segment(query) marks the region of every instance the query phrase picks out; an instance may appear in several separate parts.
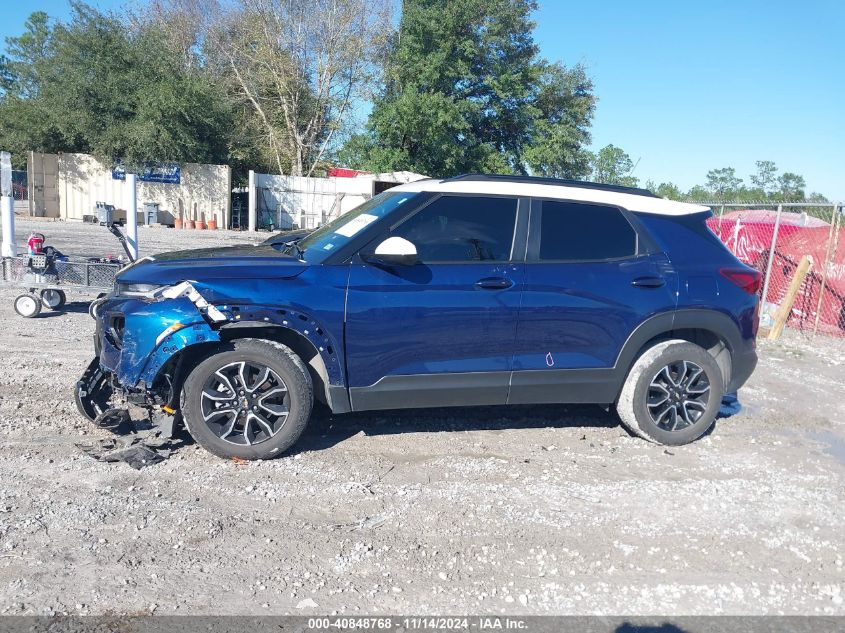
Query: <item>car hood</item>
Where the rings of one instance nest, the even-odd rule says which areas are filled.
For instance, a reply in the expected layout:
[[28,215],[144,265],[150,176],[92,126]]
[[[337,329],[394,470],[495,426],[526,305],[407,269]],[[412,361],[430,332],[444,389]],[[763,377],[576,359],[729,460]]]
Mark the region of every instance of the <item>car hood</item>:
[[308,263],[291,256],[282,253],[271,245],[239,246],[185,250],[163,253],[139,260],[119,273],[116,279],[123,283],[145,283],[166,285],[188,280],[197,281],[219,279],[280,279],[296,277],[308,267]]

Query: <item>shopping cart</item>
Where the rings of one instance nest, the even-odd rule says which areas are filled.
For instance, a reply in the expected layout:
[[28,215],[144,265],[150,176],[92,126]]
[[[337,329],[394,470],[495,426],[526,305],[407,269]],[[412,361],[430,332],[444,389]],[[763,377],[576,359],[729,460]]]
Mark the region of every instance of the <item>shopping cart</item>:
[[53,310],[62,310],[67,300],[67,292],[98,297],[112,291],[116,273],[132,259],[123,235],[112,223],[108,228],[120,241],[126,252],[128,261],[112,258],[65,256],[50,246],[44,247],[41,253],[2,258],[2,286],[22,288],[24,292],[15,298],[14,309],[22,317],[31,318],[39,315],[43,307]]

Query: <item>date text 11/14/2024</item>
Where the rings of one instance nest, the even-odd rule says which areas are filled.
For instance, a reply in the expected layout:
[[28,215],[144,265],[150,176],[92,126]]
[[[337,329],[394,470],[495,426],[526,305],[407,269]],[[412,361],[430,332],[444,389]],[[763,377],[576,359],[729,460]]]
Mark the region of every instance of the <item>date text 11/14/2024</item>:
[[385,631],[400,630],[411,631],[480,630],[485,631],[504,630],[523,631],[527,629],[527,622],[523,619],[508,617],[483,616],[471,617],[447,617],[422,616],[397,618],[389,617],[338,617],[308,618],[308,629],[316,631],[343,631],[368,630]]

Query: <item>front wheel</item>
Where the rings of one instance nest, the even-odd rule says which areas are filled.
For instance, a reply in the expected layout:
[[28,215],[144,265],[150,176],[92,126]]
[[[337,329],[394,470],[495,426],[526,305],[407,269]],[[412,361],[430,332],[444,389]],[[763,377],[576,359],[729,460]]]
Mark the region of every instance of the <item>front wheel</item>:
[[689,443],[700,437],[713,425],[724,394],[724,378],[716,361],[704,348],[683,340],[670,340],[659,343],[645,351],[636,361],[630,371],[619,397],[616,408],[623,425],[636,435],[660,444],[680,445]]
[[188,431],[201,446],[220,457],[253,460],[269,459],[280,455],[297,441],[307,425],[313,405],[313,388],[309,373],[302,361],[290,348],[275,342],[258,339],[241,339],[226,345],[222,350],[198,364],[185,381],[182,394],[182,413]]

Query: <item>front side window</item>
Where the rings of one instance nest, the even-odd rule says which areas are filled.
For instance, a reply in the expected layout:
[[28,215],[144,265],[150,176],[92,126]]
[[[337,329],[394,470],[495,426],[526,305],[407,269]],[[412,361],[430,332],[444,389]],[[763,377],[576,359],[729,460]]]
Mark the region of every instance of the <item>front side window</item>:
[[316,263],[321,262],[340,248],[349,242],[352,238],[371,224],[383,218],[414,197],[419,194],[411,192],[392,192],[388,191],[378,195],[313,232],[298,242],[298,250],[302,258],[309,262]]
[[542,214],[539,259],[561,261],[592,261],[633,257],[637,251],[637,236],[633,228],[619,209],[607,206],[572,202],[546,200],[542,202]]
[[512,247],[518,200],[512,198],[470,196],[441,196],[392,231],[391,235],[407,239],[415,245],[419,259],[422,263],[477,261],[503,261],[509,259]]

